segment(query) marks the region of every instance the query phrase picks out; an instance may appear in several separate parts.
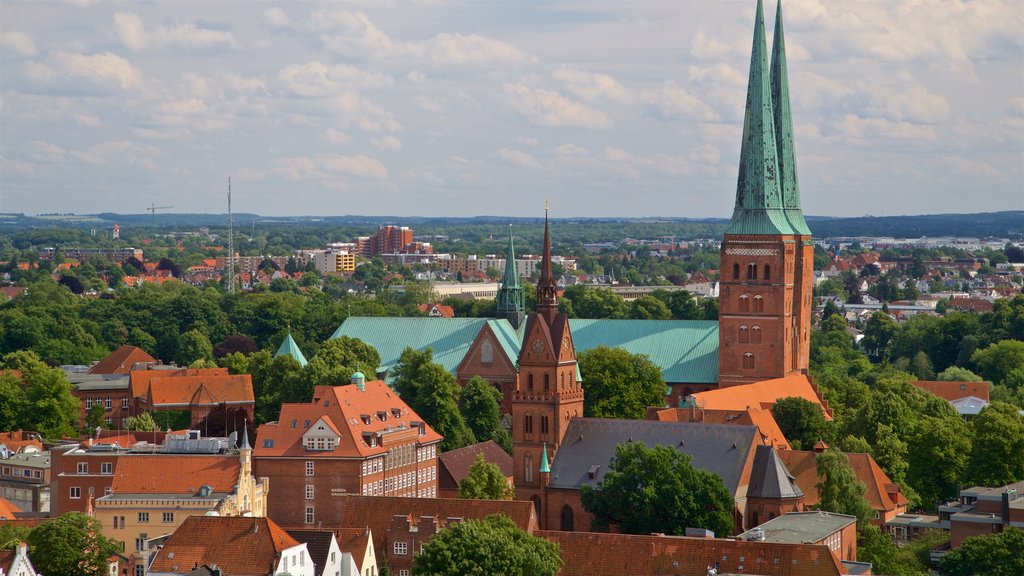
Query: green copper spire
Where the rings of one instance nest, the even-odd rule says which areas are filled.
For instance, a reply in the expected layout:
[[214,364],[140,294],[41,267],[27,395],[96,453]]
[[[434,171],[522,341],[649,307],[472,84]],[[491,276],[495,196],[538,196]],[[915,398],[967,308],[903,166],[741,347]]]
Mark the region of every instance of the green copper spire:
[[782,14],[781,0],[778,0],[771,63],[771,83],[774,112],[774,127],[778,157],[780,184],[782,195],[782,205],[788,221],[795,232],[801,235],[812,235],[803,216],[800,201],[788,84],[788,77]]
[[497,296],[497,317],[507,319],[517,330],[524,318],[525,310],[524,292],[518,275],[516,271],[516,263],[512,233],[512,228],[510,223],[509,230],[508,244],[504,274],[501,287]]
[[765,36],[762,1],[758,0],[751,57],[735,206],[734,213],[725,234],[795,234],[783,211],[779,181],[773,106]]
[[542,450],[542,455],[540,463],[539,472],[542,473],[550,473],[550,469],[549,462],[547,454],[546,446],[546,442],[544,442]]
[[292,337],[290,331],[275,354],[275,358],[280,356],[289,355],[298,362],[304,368],[308,362],[307,361],[297,344]]

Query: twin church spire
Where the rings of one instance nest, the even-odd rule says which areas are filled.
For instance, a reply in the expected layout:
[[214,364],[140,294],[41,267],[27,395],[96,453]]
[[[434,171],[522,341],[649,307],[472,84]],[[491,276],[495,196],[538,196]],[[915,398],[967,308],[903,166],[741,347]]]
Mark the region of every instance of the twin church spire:
[[762,1],[758,0],[750,65],[735,208],[726,234],[769,234],[809,236],[811,233],[803,217],[800,201],[789,99],[788,81],[781,7],[781,0],[778,4],[770,65],[768,61]]

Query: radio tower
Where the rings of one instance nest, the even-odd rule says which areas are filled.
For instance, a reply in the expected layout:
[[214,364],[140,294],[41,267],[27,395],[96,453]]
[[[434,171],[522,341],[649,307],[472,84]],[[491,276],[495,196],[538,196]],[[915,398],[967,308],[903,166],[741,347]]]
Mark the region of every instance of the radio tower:
[[233,229],[233,224],[231,202],[231,180],[229,175],[228,180],[228,191],[227,195],[228,205],[228,256],[226,262],[227,287],[229,294],[235,294],[234,256]]

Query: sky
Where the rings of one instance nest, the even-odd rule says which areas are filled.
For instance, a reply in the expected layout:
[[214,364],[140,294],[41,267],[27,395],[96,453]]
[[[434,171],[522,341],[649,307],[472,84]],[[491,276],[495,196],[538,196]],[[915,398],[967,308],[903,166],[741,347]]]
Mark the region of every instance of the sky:
[[[498,1],[288,2],[222,1],[135,2],[3,0],[0,4],[0,212],[142,213],[151,204],[174,207],[167,212],[225,213],[227,177],[232,176],[233,210],[268,215],[539,216],[548,197],[553,217],[729,217],[734,204],[755,1]],[[1024,208],[1024,4],[1021,0],[879,1],[784,0],[783,7],[799,179],[805,214],[839,216],[982,212]],[[772,0],[764,7],[770,45],[776,9]]]

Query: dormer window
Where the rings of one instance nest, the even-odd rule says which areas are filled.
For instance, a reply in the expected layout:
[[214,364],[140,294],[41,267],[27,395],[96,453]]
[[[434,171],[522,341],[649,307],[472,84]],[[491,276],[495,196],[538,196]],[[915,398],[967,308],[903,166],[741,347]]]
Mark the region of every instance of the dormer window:
[[340,437],[336,429],[331,421],[325,416],[318,419],[303,435],[302,440],[304,448],[311,451],[328,451],[333,450],[339,445]]
[[364,432],[362,436],[364,441],[368,446],[372,448],[377,447],[378,443],[378,439],[377,434],[370,432]]
[[363,424],[367,425],[371,424],[372,420],[370,415],[366,414],[362,414],[361,413],[360,418],[362,420]]
[[386,411],[378,411],[376,414],[377,418],[382,422],[386,421],[388,416]]
[[401,409],[397,408],[392,408],[391,410],[392,416],[396,418],[400,418],[402,414]]

